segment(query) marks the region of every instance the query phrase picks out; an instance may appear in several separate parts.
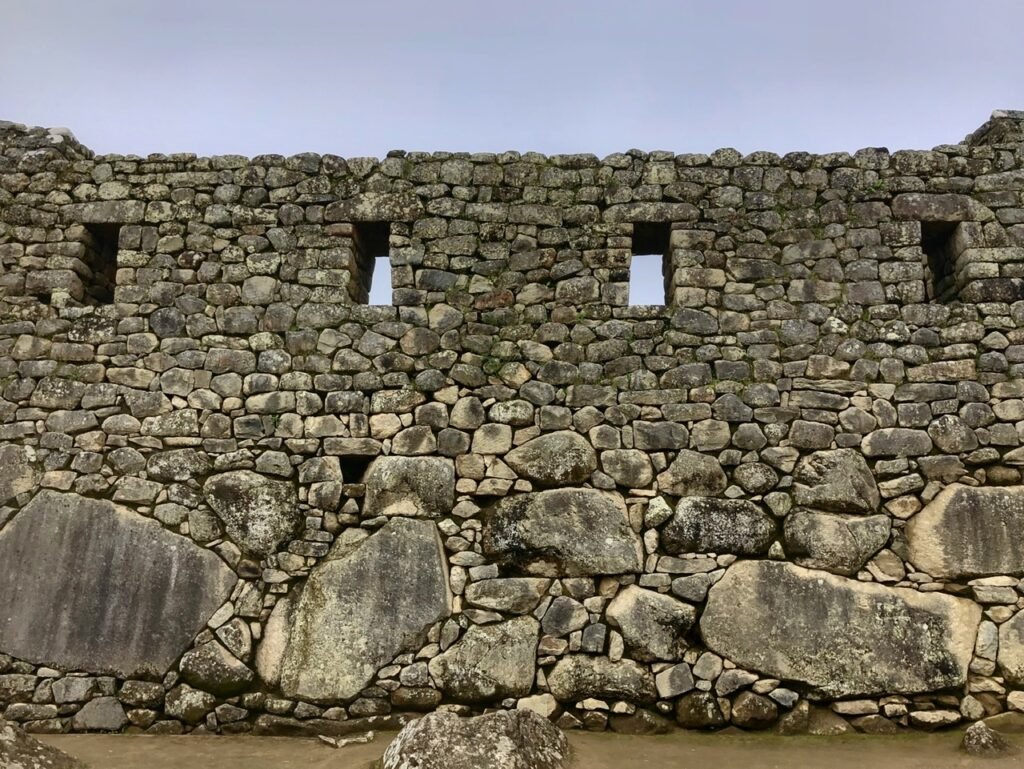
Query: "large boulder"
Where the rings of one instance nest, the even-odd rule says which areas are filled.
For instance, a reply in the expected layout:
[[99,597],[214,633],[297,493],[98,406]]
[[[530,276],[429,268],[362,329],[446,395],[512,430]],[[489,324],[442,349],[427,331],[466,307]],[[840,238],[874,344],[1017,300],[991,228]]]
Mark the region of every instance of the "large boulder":
[[927,692],[965,685],[982,609],[972,601],[946,595],[865,583],[785,563],[766,561],[737,561],[710,590],[699,627],[707,647],[744,668],[777,678],[802,682],[831,697]]
[[236,583],[236,574],[214,553],[117,504],[44,489],[0,533],[0,653],[62,669],[114,674],[122,678],[163,676],[228,597]]
[[1024,538],[1019,535],[1024,529],[1024,486],[1006,487],[976,487],[954,484],[944,489],[907,523],[908,560],[921,570],[936,578],[953,579],[1007,574],[1024,575]]
[[679,451],[676,457],[666,470],[659,474],[657,479],[661,493],[677,496],[715,496],[725,491],[728,483],[725,473],[719,461],[714,457],[685,449]]
[[820,569],[849,576],[855,574],[889,539],[891,524],[887,515],[853,516],[802,510],[797,510],[787,515],[784,525],[785,549],[788,556],[801,566]]
[[652,704],[657,698],[655,678],[649,667],[628,659],[613,661],[607,657],[584,655],[570,655],[559,660],[548,676],[548,684],[552,695],[560,702],[576,702],[589,698],[622,699],[641,704]]
[[368,516],[385,515],[394,515],[431,518],[449,514],[454,504],[455,478],[454,465],[451,459],[419,456],[382,456],[372,461],[365,475],[366,494],[363,512]]
[[5,504],[18,495],[32,490],[38,482],[40,474],[36,464],[36,453],[32,447],[7,444],[0,447],[0,505]]
[[534,681],[539,623],[532,617],[518,617],[504,622],[470,627],[462,639],[429,663],[429,672],[445,694],[455,701],[467,703],[482,702],[490,703],[509,697],[523,697],[530,693]]
[[436,711],[406,725],[387,748],[379,765],[381,769],[516,769],[565,769],[569,766],[570,748],[564,733],[549,721],[531,710],[503,710],[471,718],[463,718],[451,712]]
[[803,458],[794,469],[794,499],[797,504],[818,510],[845,513],[871,513],[878,509],[880,496],[874,477],[861,452],[851,449],[835,449],[815,452]]
[[559,431],[541,435],[514,449],[505,456],[505,461],[518,475],[529,480],[542,487],[554,487],[578,485],[587,480],[597,467],[596,451],[583,436],[571,431]]
[[280,669],[280,686],[285,696],[317,702],[333,702],[353,698],[371,682],[377,670],[402,652],[420,650],[432,625],[451,614],[452,602],[445,557],[436,526],[430,521],[395,518],[367,538],[358,530],[339,538],[328,555],[310,574],[293,614]]
[[266,556],[276,551],[283,543],[296,535],[304,517],[298,506],[296,489],[293,483],[268,477],[249,470],[235,470],[213,476],[202,486],[206,501],[221,520],[231,540],[246,552],[253,555]]
[[749,501],[689,496],[679,500],[674,515],[662,530],[662,545],[668,553],[702,552],[729,553],[740,555],[755,555],[767,553],[776,533],[776,524],[772,517],[764,513],[758,505]]
[[668,595],[631,585],[621,590],[608,605],[607,618],[612,625],[620,630],[623,639],[633,658],[648,662],[658,660],[676,661],[681,658],[687,647],[685,635],[696,619],[696,608]]
[[642,546],[639,536],[630,526],[626,508],[621,496],[587,488],[577,489],[558,489],[516,495],[502,499],[486,516],[483,537],[484,552],[506,565],[533,575],[553,577],[632,573],[642,569]]
[[85,769],[85,764],[73,757],[53,747],[42,743],[30,736],[13,724],[0,718],[0,767],[7,769]]

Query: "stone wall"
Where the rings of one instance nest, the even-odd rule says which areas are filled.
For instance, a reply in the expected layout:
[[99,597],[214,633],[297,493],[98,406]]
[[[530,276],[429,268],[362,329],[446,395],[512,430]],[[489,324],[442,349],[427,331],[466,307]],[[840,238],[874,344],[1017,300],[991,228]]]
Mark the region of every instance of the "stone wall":
[[[666,724],[822,731],[931,728],[1024,706],[1024,378],[1024,113],[1000,112],[963,143],[929,151],[694,155],[632,151],[607,157],[394,152],[382,160],[306,154],[291,157],[95,156],[67,132],[0,124],[0,714],[32,731],[107,730],[333,733],[431,708],[533,707],[568,727],[646,731]],[[630,256],[663,250],[667,305],[628,305]],[[374,259],[386,250],[393,266],[392,306],[365,305]]]

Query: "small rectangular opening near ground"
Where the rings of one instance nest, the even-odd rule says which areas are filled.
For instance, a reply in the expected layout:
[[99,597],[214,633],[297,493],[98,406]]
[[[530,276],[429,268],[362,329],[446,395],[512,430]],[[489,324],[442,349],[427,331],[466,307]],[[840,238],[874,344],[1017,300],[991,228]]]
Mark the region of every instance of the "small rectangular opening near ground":
[[629,283],[629,297],[628,302],[629,306],[665,305],[670,303],[669,284],[670,271],[669,253],[670,225],[666,223],[635,222],[633,226]]

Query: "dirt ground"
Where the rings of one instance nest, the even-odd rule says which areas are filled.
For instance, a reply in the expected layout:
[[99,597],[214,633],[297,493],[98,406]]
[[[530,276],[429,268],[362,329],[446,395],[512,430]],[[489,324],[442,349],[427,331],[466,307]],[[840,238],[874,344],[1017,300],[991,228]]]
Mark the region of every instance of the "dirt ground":
[[[717,769],[870,769],[950,769],[954,767],[981,767],[990,762],[966,756],[956,749],[962,734],[955,732],[936,734],[911,734],[898,736],[782,737],[770,735],[711,735],[684,733],[658,737],[637,737],[606,733],[570,733],[577,769],[688,769],[711,766]],[[307,738],[80,735],[40,736],[45,741],[84,760],[91,769],[177,769],[181,767],[227,769],[361,769],[380,756],[394,733],[383,733],[371,744],[334,749]],[[997,762],[999,769],[1024,769],[1024,755]],[[1021,743],[1020,734],[1010,738]]]

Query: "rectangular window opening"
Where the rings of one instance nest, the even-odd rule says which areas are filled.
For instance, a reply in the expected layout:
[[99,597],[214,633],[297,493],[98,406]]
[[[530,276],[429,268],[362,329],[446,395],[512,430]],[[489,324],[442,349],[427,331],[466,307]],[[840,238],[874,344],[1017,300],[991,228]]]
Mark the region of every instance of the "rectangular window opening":
[[353,224],[353,237],[356,254],[356,301],[371,305],[393,305],[391,264],[390,255],[390,222],[360,222]]
[[956,291],[955,275],[957,254],[955,244],[955,237],[959,222],[934,221],[921,223],[922,237],[921,246],[925,255],[927,270],[927,293],[929,300],[942,302],[954,299]]
[[114,302],[114,290],[116,283],[118,244],[122,225],[114,223],[96,223],[85,225],[89,236],[85,242],[85,253],[83,259],[91,274],[84,286],[87,303],[92,304],[109,304]]
[[670,304],[671,294],[670,224],[666,223],[636,222],[633,227],[629,281],[629,297],[628,302],[629,306],[663,305]]

